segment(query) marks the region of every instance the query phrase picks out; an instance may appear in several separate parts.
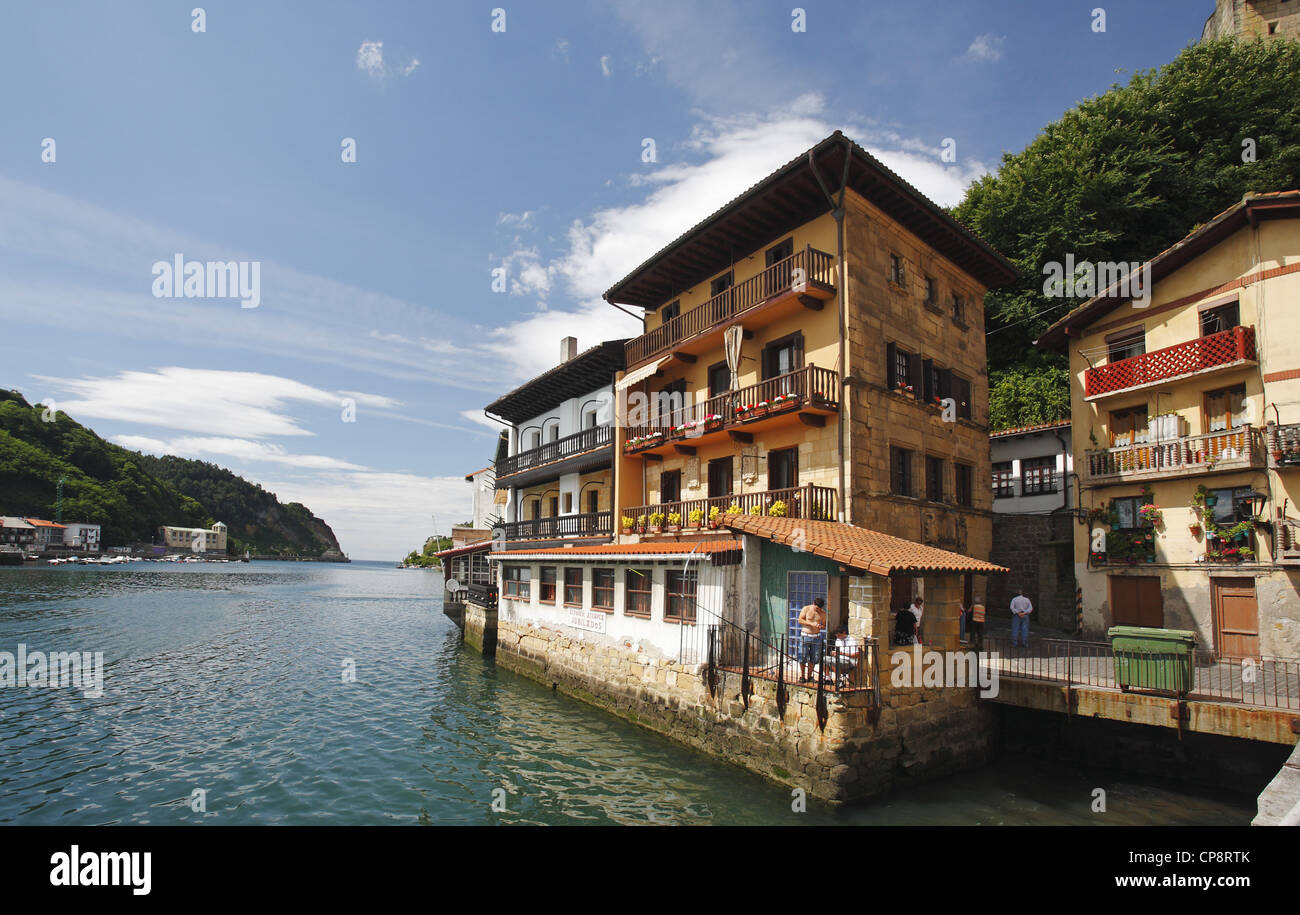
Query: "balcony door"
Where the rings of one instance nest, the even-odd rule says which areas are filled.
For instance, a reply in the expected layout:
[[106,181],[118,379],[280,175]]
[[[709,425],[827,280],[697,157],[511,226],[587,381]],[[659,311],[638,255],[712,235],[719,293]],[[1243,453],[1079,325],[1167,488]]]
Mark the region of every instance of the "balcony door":
[[1111,447],[1124,447],[1145,443],[1149,440],[1148,429],[1147,406],[1142,406],[1111,412],[1110,427]]
[[733,491],[733,458],[729,456],[712,460],[708,464],[708,498],[717,498],[729,496]]
[[654,398],[655,415],[653,425],[661,427],[677,424],[683,421],[682,415],[684,411],[686,394],[686,379],[679,379],[666,385],[659,390]]
[[789,261],[793,254],[793,238],[788,238],[765,251],[765,267],[764,294],[765,298],[790,290],[792,286],[791,265]]
[[709,323],[714,324],[727,318],[731,313],[732,296],[729,292],[734,284],[734,271],[729,271],[710,282]]
[[660,486],[660,504],[674,503],[680,501],[681,481],[681,470],[664,471],[661,475]]
[[798,486],[798,448],[789,448],[776,451],[768,452],[768,490],[792,489]]

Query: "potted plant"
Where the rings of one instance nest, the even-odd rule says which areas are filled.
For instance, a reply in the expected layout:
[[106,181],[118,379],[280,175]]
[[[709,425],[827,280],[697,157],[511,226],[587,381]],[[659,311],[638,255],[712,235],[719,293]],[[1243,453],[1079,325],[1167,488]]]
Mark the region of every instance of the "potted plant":
[[689,522],[694,527],[699,528],[703,526],[704,510],[699,508],[691,510],[688,515]]
[[681,520],[681,514],[678,512],[669,512],[666,517],[668,529],[675,531],[680,528]]
[[756,504],[750,507],[747,513],[753,516],[757,516],[762,515],[763,511],[761,506]]
[[720,427],[723,423],[723,417],[717,413],[711,414],[705,418],[704,425],[706,430],[712,430]]
[[664,513],[660,512],[654,512],[649,515],[648,521],[651,532],[656,533],[661,532],[664,519]]
[[719,519],[721,515],[721,511],[718,506],[715,505],[710,507],[708,515],[708,526],[712,529],[717,529],[719,523]]
[[731,514],[740,514],[742,510],[738,502],[733,502],[726,508],[726,513]]
[[631,532],[635,524],[635,522],[633,518],[629,516],[622,516],[621,521],[623,532],[626,534]]
[[768,514],[773,517],[787,517],[787,506],[785,502],[781,500],[777,500],[768,508]]
[[637,533],[646,533],[647,517],[644,513],[637,517],[636,523]]

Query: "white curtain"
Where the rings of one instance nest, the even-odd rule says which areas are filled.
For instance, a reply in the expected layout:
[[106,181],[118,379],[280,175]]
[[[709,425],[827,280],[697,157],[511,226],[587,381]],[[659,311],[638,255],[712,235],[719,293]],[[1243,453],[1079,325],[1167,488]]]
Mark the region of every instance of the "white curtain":
[[739,365],[741,354],[741,346],[743,335],[743,329],[741,325],[737,324],[726,329],[724,333],[724,346],[727,364],[730,371],[730,390],[735,391],[739,386]]

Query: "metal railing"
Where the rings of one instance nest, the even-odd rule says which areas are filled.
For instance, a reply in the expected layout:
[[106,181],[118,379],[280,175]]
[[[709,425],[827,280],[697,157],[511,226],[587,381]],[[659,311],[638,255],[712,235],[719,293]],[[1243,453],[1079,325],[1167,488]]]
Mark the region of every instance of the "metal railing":
[[999,636],[985,636],[982,647],[982,664],[997,666],[999,676],[1097,688],[1146,691],[1179,695],[1191,700],[1230,702],[1256,707],[1300,710],[1300,659],[1247,659],[1215,656],[1210,650],[1195,649],[1189,671],[1184,657],[1173,653],[1115,651],[1108,642],[1059,639],[1034,640],[1029,649],[1013,649],[1009,639]]
[[707,432],[754,423],[770,415],[777,415],[804,407],[838,409],[840,393],[838,373],[811,364],[787,373],[732,391],[728,391],[692,405],[666,410],[643,424],[627,426],[624,450],[634,452],[679,439],[688,440]]
[[[721,515],[736,507],[740,514],[770,514],[773,507],[779,502],[785,507],[782,516],[815,520],[835,520],[835,490],[829,487],[806,484],[799,487],[742,493],[680,501],[627,507],[622,516],[633,519],[634,529],[641,533],[651,529],[649,518],[656,513],[664,515],[663,527],[669,527],[669,514],[679,515],[678,527],[685,530],[696,529],[709,526],[711,510],[716,507]],[[698,524],[690,521],[693,510],[702,513]],[[641,521],[643,515],[646,520],[643,525]]]
[[628,341],[625,347],[626,366],[631,368],[667,350],[681,341],[707,331],[782,293],[793,291],[797,270],[803,270],[802,277],[806,282],[814,282],[833,290],[835,275],[835,259],[833,255],[808,246],[750,278],[730,287],[697,307],[681,314],[647,333]]
[[508,540],[539,539],[584,536],[611,536],[613,531],[611,510],[563,515],[505,523],[495,529],[502,532],[500,539]]
[[1123,477],[1149,477],[1209,471],[1218,466],[1247,468],[1263,464],[1261,431],[1245,424],[1239,429],[1186,436],[1155,442],[1142,442],[1086,452],[1086,475],[1089,480]]
[[505,458],[496,468],[497,479],[526,470],[611,445],[613,441],[613,426],[603,425],[588,428]]

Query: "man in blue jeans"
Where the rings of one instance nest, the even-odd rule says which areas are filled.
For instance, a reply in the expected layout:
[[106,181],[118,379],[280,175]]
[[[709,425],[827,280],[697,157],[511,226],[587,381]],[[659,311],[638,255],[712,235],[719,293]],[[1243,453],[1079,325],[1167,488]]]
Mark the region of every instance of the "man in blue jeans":
[[1023,590],[1018,590],[1017,595],[1010,603],[1010,607],[1012,614],[1012,648],[1016,647],[1018,643],[1028,648],[1029,616],[1033,610],[1032,602],[1024,595]]
[[817,597],[812,604],[802,607],[797,621],[801,628],[801,640],[799,658],[801,665],[801,682],[808,682],[811,678],[811,669],[814,664],[820,663],[827,619],[827,615],[824,606],[824,599]]

